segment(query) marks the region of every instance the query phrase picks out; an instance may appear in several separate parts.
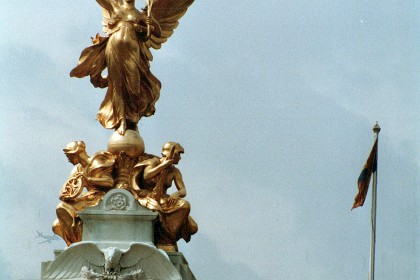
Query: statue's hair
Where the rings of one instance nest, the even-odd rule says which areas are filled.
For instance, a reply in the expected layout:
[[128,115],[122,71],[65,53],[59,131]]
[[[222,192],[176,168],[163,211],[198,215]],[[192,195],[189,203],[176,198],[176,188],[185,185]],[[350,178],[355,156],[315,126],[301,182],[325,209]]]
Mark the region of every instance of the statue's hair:
[[69,143],[68,143],[64,149],[63,150],[65,154],[78,154],[82,152],[83,151],[85,151],[86,147],[85,143],[82,141],[73,141]]

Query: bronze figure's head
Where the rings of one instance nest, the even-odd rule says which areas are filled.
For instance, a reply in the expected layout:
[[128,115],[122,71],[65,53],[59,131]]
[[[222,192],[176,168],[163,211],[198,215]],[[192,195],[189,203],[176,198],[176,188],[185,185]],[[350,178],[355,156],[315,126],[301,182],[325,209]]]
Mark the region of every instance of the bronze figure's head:
[[173,142],[168,142],[164,144],[162,148],[162,156],[174,160],[173,163],[176,164],[180,161],[181,157],[181,154],[184,153],[184,149],[179,143]]
[[70,162],[74,164],[80,163],[80,154],[82,154],[82,153],[86,154],[86,146],[84,142],[82,141],[74,141],[69,143],[68,143],[64,149],[63,150],[67,157]]

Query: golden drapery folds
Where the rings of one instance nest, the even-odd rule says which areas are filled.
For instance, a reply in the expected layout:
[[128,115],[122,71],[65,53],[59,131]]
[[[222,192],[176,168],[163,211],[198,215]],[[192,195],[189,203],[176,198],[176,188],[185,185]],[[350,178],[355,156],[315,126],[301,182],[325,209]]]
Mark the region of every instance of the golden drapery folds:
[[[180,171],[173,166],[180,158],[179,144],[170,147],[178,147],[163,158],[152,157],[141,163],[135,168],[145,188],[140,190],[129,182],[133,167],[144,152],[144,145],[138,132],[137,125],[141,118],[153,115],[155,111],[155,105],[160,95],[161,83],[150,71],[150,62],[153,58],[149,48],[159,49],[173,33],[180,20],[194,0],[149,0],[145,10],[137,10],[134,0],[96,0],[103,10],[103,23],[105,36],[96,35],[92,40],[93,44],[82,51],[78,65],[71,71],[70,76],[80,78],[88,76],[95,87],[108,88],[96,117],[104,128],[115,129],[118,136],[111,139],[108,148],[109,152],[99,152],[89,159],[86,153],[83,141],[69,143],[64,152],[75,167],[60,194],[61,203],[57,207],[57,219],[53,225],[53,231],[64,239],[68,245],[81,240],[82,222],[77,213],[85,208],[97,205],[108,190],[112,188],[126,188],[131,190],[143,206],[154,204],[160,215],[160,222],[156,232],[157,242],[176,248],[176,241],[181,237],[187,241],[197,230],[197,225],[189,215],[190,205],[184,199],[186,192]],[[165,193],[174,181],[178,191],[171,195]],[[136,143],[128,141],[133,133],[138,135]],[[107,75],[102,75],[105,70]]]
[[[177,241],[182,238],[188,243],[192,235],[198,231],[198,225],[189,214],[191,209],[189,202],[182,198],[186,196],[186,189],[183,181],[181,172],[174,165],[178,163],[184,150],[178,143],[168,142],[163,146],[162,153],[162,158],[151,156],[138,163],[134,168],[132,186],[132,190],[136,195],[140,204],[145,207],[159,212],[159,222],[155,227],[155,242],[157,247],[169,251],[177,251]],[[178,190],[170,195],[166,192],[172,185],[173,182]]]
[[[192,235],[198,231],[198,226],[190,215],[190,203],[184,199],[187,193],[180,170],[175,167],[181,159],[181,154],[185,151],[180,144],[173,142],[167,142],[162,149],[162,158],[144,153],[138,157],[118,156],[106,151],[100,151],[90,158],[86,152],[86,146],[82,140],[68,143],[64,151],[69,161],[75,166],[60,192],[60,201],[56,210],[57,218],[53,224],[53,232],[61,236],[68,246],[82,240],[83,222],[77,213],[88,207],[96,206],[110,189],[122,187],[130,191],[142,206],[155,211],[159,212],[159,219],[154,228],[154,240],[157,247],[167,251],[178,251],[177,241],[182,238],[188,243]],[[177,190],[169,195],[168,190],[174,183]]]
[[109,189],[113,187],[114,181],[112,176],[113,168],[115,161],[114,155],[105,151],[98,152],[89,159],[85,149],[85,145],[83,141],[70,142],[66,147],[64,151],[70,162],[75,165],[68,179],[61,189],[59,198],[62,202],[59,203],[56,210],[57,218],[53,224],[53,232],[62,237],[68,246],[75,242],[81,241],[82,235],[82,227],[83,223],[77,213],[87,207],[91,207],[97,205]]
[[[150,62],[153,58],[149,48],[159,49],[164,42],[171,36],[179,21],[194,0],[155,0],[150,10],[150,14],[146,16],[146,12],[137,10],[133,0],[96,0],[103,8],[103,15],[104,31],[108,34],[105,38],[98,35],[93,40],[93,45],[83,50],[77,67],[70,72],[71,77],[80,77],[90,76],[91,82],[95,87],[108,87],[106,95],[100,107],[97,117],[103,127],[116,130],[123,135],[127,129],[135,129],[141,117],[154,115],[155,109],[155,103],[159,98],[161,85],[159,81],[150,71]],[[102,73],[106,67],[108,71],[108,76],[103,78]]]

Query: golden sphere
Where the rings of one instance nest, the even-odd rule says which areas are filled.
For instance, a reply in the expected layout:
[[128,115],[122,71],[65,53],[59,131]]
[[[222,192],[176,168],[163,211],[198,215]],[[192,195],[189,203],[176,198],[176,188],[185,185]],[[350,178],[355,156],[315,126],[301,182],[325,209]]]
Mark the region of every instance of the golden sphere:
[[125,152],[129,156],[134,158],[144,154],[145,149],[144,142],[142,138],[138,132],[134,130],[126,130],[124,135],[119,134],[116,130],[111,136],[108,142],[108,151],[112,153],[117,156],[122,152]]

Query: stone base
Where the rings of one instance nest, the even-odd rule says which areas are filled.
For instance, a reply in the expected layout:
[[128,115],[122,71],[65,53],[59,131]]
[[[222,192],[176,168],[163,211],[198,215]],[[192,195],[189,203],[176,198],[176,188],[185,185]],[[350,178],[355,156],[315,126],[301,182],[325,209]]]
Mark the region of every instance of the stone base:
[[153,233],[154,229],[153,224],[158,217],[157,213],[141,206],[134,198],[130,192],[122,189],[115,189],[108,192],[97,206],[88,208],[78,213],[83,221],[83,226],[82,241],[94,241],[101,248],[113,246],[123,249],[128,249],[131,243],[136,242],[145,243],[154,246]]
[[128,191],[121,189],[113,189],[106,194],[103,199],[97,206],[88,208],[78,213],[83,221],[82,241],[74,244],[64,250],[54,250],[55,260],[41,263],[41,279],[98,279],[113,279],[117,280],[134,279],[196,280],[181,252],[166,252],[155,247],[153,239],[154,222],[157,218],[158,214],[140,205]]

